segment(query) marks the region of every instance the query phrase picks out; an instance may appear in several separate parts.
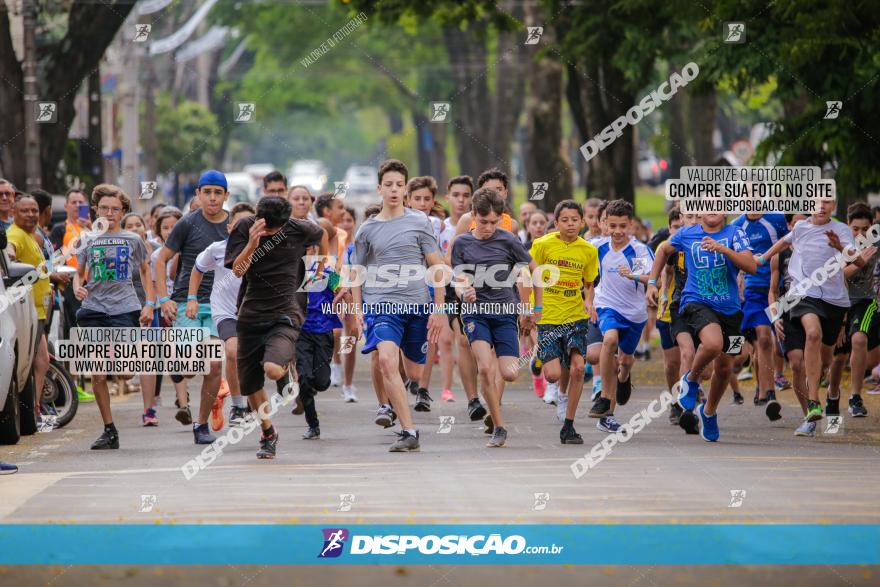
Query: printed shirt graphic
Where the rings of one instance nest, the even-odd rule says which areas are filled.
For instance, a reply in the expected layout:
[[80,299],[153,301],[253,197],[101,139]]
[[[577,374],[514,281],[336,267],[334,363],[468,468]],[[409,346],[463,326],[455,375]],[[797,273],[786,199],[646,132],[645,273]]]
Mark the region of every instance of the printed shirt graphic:
[[687,277],[681,292],[680,309],[693,302],[701,303],[721,314],[728,315],[741,311],[741,304],[736,280],[739,270],[724,254],[708,252],[702,249],[702,239],[708,236],[736,252],[751,249],[748,238],[743,230],[737,226],[727,225],[714,233],[708,233],[698,224],[678,231],[669,241],[677,250],[683,252]]
[[[822,225],[814,225],[809,218],[798,222],[784,239],[793,245],[793,252],[789,267],[794,289],[801,282],[811,282],[813,273],[825,264],[828,259],[839,256],[839,252],[828,244],[827,231],[835,231],[843,247],[851,247],[853,243],[853,235],[848,226],[841,222],[834,220]],[[805,296],[821,299],[838,307],[850,307],[850,302],[843,271],[839,270],[820,285],[811,285],[806,291]]]
[[644,323],[647,319],[647,310],[645,294],[646,286],[631,279],[622,277],[618,270],[621,265],[627,265],[632,272],[641,275],[650,273],[654,257],[652,250],[645,244],[633,238],[621,250],[614,250],[610,237],[602,237],[594,241],[597,247],[599,260],[600,282],[597,288],[594,303],[596,308],[611,308],[633,323]]
[[543,288],[543,308],[540,324],[557,325],[588,319],[583,307],[582,286],[584,282],[593,282],[598,274],[598,252],[595,246],[578,237],[571,243],[564,243],[556,230],[537,239],[532,243],[531,254],[537,265],[554,265],[559,269],[560,275],[556,285]]
[[[754,254],[762,254],[768,250],[781,238],[788,234],[788,228],[784,214],[765,214],[760,218],[753,220],[748,219],[746,215],[742,215],[732,222],[731,225],[740,227],[746,234],[751,248]],[[762,266],[758,266],[756,274],[744,274],[744,285],[749,288],[768,288],[770,283],[770,263],[766,263]]]
[[122,231],[112,234],[105,234],[97,237],[78,254],[78,262],[85,265],[87,269],[87,288],[89,293],[82,305],[83,308],[112,315],[118,315],[140,310],[141,306],[133,281],[133,275],[139,272],[139,267],[147,258],[146,246],[140,236],[132,232]]

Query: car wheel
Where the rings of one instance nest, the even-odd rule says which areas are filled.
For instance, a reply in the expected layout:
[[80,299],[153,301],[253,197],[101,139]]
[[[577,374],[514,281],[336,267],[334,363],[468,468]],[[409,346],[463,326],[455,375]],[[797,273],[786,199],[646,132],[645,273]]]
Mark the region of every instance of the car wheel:
[[0,412],[0,444],[16,444],[20,438],[20,411],[19,400],[17,390],[17,382],[13,371],[13,376],[10,380],[9,389],[5,404]]
[[20,406],[20,431],[21,435],[32,435],[37,432],[36,403],[35,382],[34,375],[31,373],[19,396]]

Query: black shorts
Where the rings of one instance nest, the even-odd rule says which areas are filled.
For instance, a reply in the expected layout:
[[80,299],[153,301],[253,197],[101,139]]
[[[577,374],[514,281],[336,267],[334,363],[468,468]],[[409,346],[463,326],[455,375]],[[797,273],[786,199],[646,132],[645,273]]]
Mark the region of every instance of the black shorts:
[[702,329],[710,324],[719,324],[722,330],[723,346],[723,352],[732,355],[739,355],[746,339],[741,332],[742,312],[737,312],[729,315],[720,313],[702,304],[693,302],[686,305],[681,311],[681,317],[695,337],[695,345],[699,344],[699,333]]
[[679,310],[678,303],[676,301],[670,305],[670,333],[673,339],[677,339],[678,335],[682,333],[694,334],[680,315]]
[[273,322],[251,323],[237,322],[238,348],[237,365],[241,395],[249,396],[264,388],[265,381],[263,363],[268,362],[284,366],[295,364],[296,345],[301,329],[293,326],[286,318]]
[[602,344],[604,341],[604,337],[599,326],[596,322],[589,321],[587,332],[586,341],[586,347],[588,348],[591,346],[598,344]]
[[795,319],[791,317],[790,312],[786,311],[782,316],[784,340],[782,342],[783,347],[786,354],[792,351],[797,350],[803,351],[805,347],[805,334],[799,319]]
[[822,344],[828,346],[835,346],[841,329],[843,326],[848,308],[834,305],[820,299],[811,297],[804,297],[796,304],[790,310],[792,318],[800,318],[807,314],[815,314],[819,319],[822,332]]
[[855,334],[861,332],[867,336],[868,344],[868,351],[880,346],[880,323],[876,315],[878,308],[877,300],[860,300],[854,303],[850,309],[847,320],[848,328],[848,341]]
[[[332,358],[334,342],[333,332],[329,331],[325,333],[315,333],[301,332],[296,343],[296,367],[301,394],[309,394],[324,391],[330,386],[330,365]],[[281,388],[284,377],[277,382]]]
[[136,327],[140,327],[140,311],[134,311],[122,314],[112,315],[84,308],[80,308],[76,315],[76,325],[81,328],[92,327],[123,327],[127,328]]
[[227,318],[218,322],[216,326],[219,337],[224,343],[231,338],[237,337],[237,320],[232,318]]

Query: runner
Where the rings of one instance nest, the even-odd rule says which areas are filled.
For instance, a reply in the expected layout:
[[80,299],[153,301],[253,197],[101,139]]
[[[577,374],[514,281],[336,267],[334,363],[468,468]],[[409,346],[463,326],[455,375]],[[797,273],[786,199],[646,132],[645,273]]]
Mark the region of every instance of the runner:
[[519,222],[520,228],[516,235],[524,245],[529,239],[527,229],[531,216],[538,208],[532,201],[526,201],[521,204],[519,208]]
[[[517,237],[509,232],[496,229],[504,209],[504,199],[491,188],[480,188],[473,196],[473,211],[478,227],[456,239],[451,254],[453,267],[472,266],[473,270],[464,270],[456,276],[456,289],[466,308],[462,310],[462,319],[480,375],[482,391],[490,411],[486,432],[492,435],[487,447],[503,447],[508,435],[501,411],[501,380],[514,381],[518,374],[519,351],[516,307],[519,300],[512,287],[496,286],[475,282],[475,277],[482,272],[492,276],[496,283],[509,283],[518,276],[524,265],[534,272],[537,265]],[[542,292],[538,287],[534,292],[535,298],[534,315],[521,315],[520,324],[523,330],[530,331],[535,319],[541,318]]]
[[[343,373],[342,389],[343,397],[350,397],[357,398],[357,390],[353,382],[357,354],[352,346],[349,352],[340,353],[342,361]],[[346,207],[340,227],[344,230],[347,235],[345,255],[341,260],[343,264],[347,263],[348,257],[352,248],[357,225],[357,213],[352,207]],[[340,316],[343,324],[343,332],[345,336],[351,337],[357,328],[353,316],[347,313]]]
[[726,389],[731,372],[731,355],[740,352],[744,338],[740,332],[742,317],[737,281],[738,271],[754,274],[757,266],[750,250],[747,236],[739,227],[726,225],[724,214],[702,214],[700,224],[683,228],[658,248],[648,284],[646,295],[649,304],[656,304],[658,291],[657,280],[669,256],[677,251],[685,252],[686,280],[680,297],[680,316],[690,331],[698,337],[699,344],[692,365],[679,382],[680,389],[678,402],[683,410],[693,410],[697,403],[702,372],[715,362],[708,398],[697,410],[701,422],[700,435],[706,441],[717,441],[719,434],[716,409]]
[[[298,290],[304,281],[303,257],[310,246],[321,244],[324,231],[310,221],[291,218],[291,203],[281,197],[267,196],[258,201],[256,214],[237,221],[229,235],[225,256],[225,265],[242,281],[238,296],[238,315],[236,327],[238,338],[238,356],[237,363],[240,389],[252,410],[260,410],[262,431],[257,458],[275,459],[279,435],[269,419],[260,408],[270,400],[264,388],[265,377],[277,382],[287,375],[287,385],[293,386],[292,366],[296,364],[296,345],[304,319],[307,296]],[[326,240],[319,250],[319,256],[327,256]]]
[[[98,216],[106,221],[106,232],[93,238],[78,254],[78,265],[74,285],[75,296],[83,303],[76,316],[79,328],[102,327],[129,327],[148,326],[152,321],[156,306],[149,266],[149,259],[143,239],[134,233],[121,230],[120,221],[131,205],[130,199],[118,186],[100,183],[92,192],[92,206]],[[106,374],[93,373],[91,377],[93,389],[104,425],[104,431],[91,446],[91,450],[119,449],[119,434],[113,420]],[[141,307],[133,282],[133,274],[136,269],[139,273],[145,292],[146,302]],[[84,282],[88,268],[88,283]]]
[[[198,183],[196,199],[199,203],[199,209],[188,214],[175,224],[173,229],[160,250],[154,265],[158,299],[164,317],[176,327],[207,328],[211,337],[218,338],[216,326],[211,318],[210,299],[214,276],[206,275],[203,279],[196,297],[199,307],[195,320],[190,318],[185,313],[187,302],[191,299],[188,293],[190,276],[197,256],[213,243],[227,238],[228,213],[222,207],[229,195],[226,177],[220,171],[210,170],[202,174]],[[212,444],[215,439],[209,428],[208,419],[221,384],[222,361],[211,361],[210,371],[203,379],[197,422],[193,426],[194,443],[199,444]],[[173,293],[169,296],[166,287],[166,264],[175,254],[179,254]]]
[[[378,361],[387,394],[393,408],[400,420],[402,431],[390,448],[391,452],[416,451],[420,449],[418,432],[414,427],[400,370],[400,350],[411,373],[424,363],[428,340],[436,341],[441,330],[443,293],[439,288],[434,291],[435,312],[428,317],[422,308],[430,302],[424,280],[413,279],[401,274],[410,268],[439,265],[442,261],[430,223],[423,214],[404,207],[403,200],[408,174],[407,168],[401,161],[391,159],[381,163],[378,173],[378,190],[382,198],[382,209],[376,216],[365,221],[356,235],[350,263],[365,266],[367,271],[366,284],[352,288],[359,338],[365,322],[368,326],[366,343],[361,352],[367,354],[378,351]],[[391,276],[393,286],[378,285],[379,279],[371,279],[371,274],[381,268]],[[356,267],[352,270],[354,283],[360,270]],[[361,311],[362,302],[367,304],[366,318]]]
[[588,240],[601,237],[603,234],[599,221],[600,215],[600,208],[603,204],[607,205],[607,201],[596,198],[590,198],[585,202],[584,209],[584,216],[585,224],[583,238]]
[[621,427],[613,417],[615,404],[626,405],[632,393],[631,374],[634,357],[647,317],[644,286],[649,283],[648,272],[654,257],[651,249],[631,236],[633,213],[633,205],[623,200],[610,201],[605,209],[605,223],[610,235],[595,241],[598,252],[600,280],[594,301],[599,326],[603,339],[599,364],[602,378],[602,392],[596,399],[589,413],[590,417],[599,418],[596,428],[614,434]]
[[[578,236],[584,221],[583,210],[574,200],[565,200],[556,205],[554,215],[557,230],[535,240],[530,250],[535,264],[542,266],[549,265],[558,268],[559,276],[555,284],[549,285],[542,275],[537,276],[543,284],[543,303],[545,308],[538,320],[537,358],[542,362],[544,378],[566,390],[567,402],[560,437],[561,444],[583,444],[583,439],[573,426],[584,383],[587,327],[593,312],[593,283],[598,274],[598,253],[596,248]],[[540,214],[536,212],[531,216],[530,223]],[[536,311],[542,304],[536,300]],[[535,288],[536,295],[542,288]]]
[[284,197],[287,193],[287,178],[279,171],[275,170],[264,176],[262,180],[262,196],[271,196]]
[[[681,375],[681,358],[678,346],[671,329],[671,300],[675,294],[676,284],[676,279],[670,276],[670,267],[668,263],[662,270],[659,291],[660,289],[659,307],[657,313],[657,325],[664,357],[664,372],[667,389],[670,393]],[[668,214],[668,234],[671,238],[682,227],[682,216],[678,208],[672,208]],[[674,403],[670,413],[670,422],[677,425],[680,417],[680,408]]]

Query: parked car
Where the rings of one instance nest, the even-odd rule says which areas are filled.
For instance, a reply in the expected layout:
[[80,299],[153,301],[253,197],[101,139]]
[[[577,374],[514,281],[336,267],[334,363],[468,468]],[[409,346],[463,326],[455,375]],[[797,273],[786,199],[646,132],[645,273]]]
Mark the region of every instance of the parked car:
[[314,195],[324,190],[327,180],[328,171],[321,161],[315,160],[300,160],[293,164],[288,174],[288,186],[303,185],[308,186]]
[[250,173],[244,172],[225,173],[230,193],[230,197],[226,201],[230,205],[228,209],[233,205],[241,201],[247,202],[256,203],[260,196],[259,189],[261,187],[260,180],[256,180]]
[[666,160],[658,158],[653,152],[640,152],[638,160],[638,177],[641,182],[653,186],[661,185],[668,176],[668,164]]
[[378,183],[377,174],[377,169],[367,166],[350,166],[346,172],[344,181],[348,184],[348,194],[357,195],[377,195],[377,187]]
[[38,340],[38,322],[32,291],[9,290],[35,267],[27,264],[11,262],[5,251],[7,243],[5,231],[0,231],[0,273],[2,280],[0,287],[0,444],[16,444],[21,435],[35,434],[37,428],[35,383],[32,368]]

